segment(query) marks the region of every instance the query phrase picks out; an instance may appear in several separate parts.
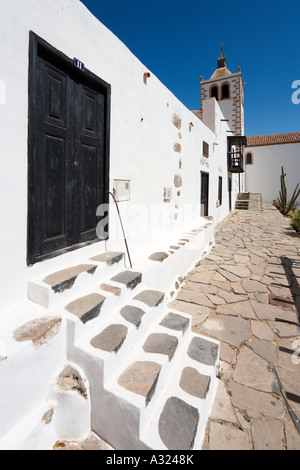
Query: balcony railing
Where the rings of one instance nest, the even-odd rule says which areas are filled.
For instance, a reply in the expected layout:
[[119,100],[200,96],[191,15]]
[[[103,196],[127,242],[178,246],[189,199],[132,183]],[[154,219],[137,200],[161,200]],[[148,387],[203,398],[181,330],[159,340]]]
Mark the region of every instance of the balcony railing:
[[228,139],[228,170],[232,173],[243,173],[244,171],[243,157],[244,151],[244,147],[247,141],[245,136],[229,136]]
[[233,151],[234,152],[228,152],[228,171],[230,171],[232,173],[242,173],[244,172],[243,163],[243,154],[238,153]]

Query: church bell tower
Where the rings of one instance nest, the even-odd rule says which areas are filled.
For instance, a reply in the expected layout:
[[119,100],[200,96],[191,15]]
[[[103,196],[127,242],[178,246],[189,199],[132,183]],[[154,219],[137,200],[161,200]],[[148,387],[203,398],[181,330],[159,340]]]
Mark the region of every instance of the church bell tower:
[[244,136],[244,85],[241,72],[241,68],[239,66],[237,73],[231,73],[227,67],[227,60],[226,60],[222,43],[221,50],[217,63],[217,68],[209,80],[205,80],[201,76],[200,83],[201,105],[200,112],[195,113],[201,118],[201,111],[204,101],[209,98],[215,98],[219,105],[224,116],[228,121],[229,126],[235,136]]

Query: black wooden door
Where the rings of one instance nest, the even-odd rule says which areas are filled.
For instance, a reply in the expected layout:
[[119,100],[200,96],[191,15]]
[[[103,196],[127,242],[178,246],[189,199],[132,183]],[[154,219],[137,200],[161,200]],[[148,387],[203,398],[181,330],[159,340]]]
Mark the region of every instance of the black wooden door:
[[106,91],[94,81],[45,49],[37,48],[32,61],[30,96],[30,108],[29,131],[30,140],[29,163],[28,247],[28,264],[56,255],[69,248],[74,248],[88,242],[97,240],[96,228],[97,224],[96,210],[99,205],[107,202],[108,176],[106,122],[108,105]]
[[205,172],[201,172],[201,216],[208,216],[209,214],[208,208],[209,198],[209,174]]

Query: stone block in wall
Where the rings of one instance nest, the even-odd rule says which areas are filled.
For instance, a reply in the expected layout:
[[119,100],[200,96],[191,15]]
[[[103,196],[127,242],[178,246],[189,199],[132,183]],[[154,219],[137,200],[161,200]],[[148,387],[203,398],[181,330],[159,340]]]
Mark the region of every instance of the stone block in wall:
[[181,145],[179,143],[175,143],[174,146],[174,151],[178,153],[181,153]]
[[178,128],[179,129],[181,129],[182,122],[181,118],[174,114],[173,117],[172,121],[174,126]]
[[176,188],[178,188],[182,186],[182,177],[179,175],[175,175],[174,180],[174,184]]

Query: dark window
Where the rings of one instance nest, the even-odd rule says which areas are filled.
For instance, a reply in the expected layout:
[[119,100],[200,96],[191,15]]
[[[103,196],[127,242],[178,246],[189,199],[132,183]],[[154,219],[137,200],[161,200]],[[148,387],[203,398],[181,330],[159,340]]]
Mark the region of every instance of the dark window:
[[203,141],[203,156],[207,158],[209,157],[209,144],[207,142]]
[[230,85],[227,84],[223,85],[222,90],[222,100],[225,99],[229,99],[229,86]]
[[219,177],[218,190],[218,195],[219,205],[222,205],[222,177]]
[[201,216],[205,217],[209,215],[209,174],[205,172],[201,172]]
[[253,164],[253,157],[252,153],[247,153],[246,158],[246,164],[251,164],[249,165]]
[[216,86],[212,88],[211,93],[211,97],[214,97],[218,102],[218,87]]

